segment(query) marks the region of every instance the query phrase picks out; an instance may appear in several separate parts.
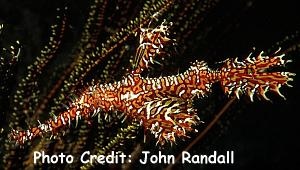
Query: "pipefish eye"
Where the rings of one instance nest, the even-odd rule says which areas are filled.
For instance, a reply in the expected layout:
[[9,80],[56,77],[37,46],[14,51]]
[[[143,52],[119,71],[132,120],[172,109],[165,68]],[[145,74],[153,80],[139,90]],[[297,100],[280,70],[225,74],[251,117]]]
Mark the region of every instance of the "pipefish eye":
[[252,68],[247,68],[247,74],[253,74],[254,73],[254,69]]

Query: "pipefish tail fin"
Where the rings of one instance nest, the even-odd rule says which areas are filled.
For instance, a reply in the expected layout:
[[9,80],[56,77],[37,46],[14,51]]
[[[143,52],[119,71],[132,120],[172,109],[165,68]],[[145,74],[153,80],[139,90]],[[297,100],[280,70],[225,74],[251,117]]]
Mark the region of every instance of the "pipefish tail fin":
[[281,71],[277,71],[275,68],[284,66],[288,63],[293,61],[291,60],[283,60],[284,54],[278,54],[279,50],[274,53],[270,55],[263,55],[263,52],[259,53],[256,57],[251,57],[251,53],[244,61],[239,61],[236,59],[229,60],[231,59],[226,60],[224,65],[221,69],[219,75],[220,82],[223,89],[225,93],[229,95],[234,94],[239,98],[241,94],[245,94],[249,96],[251,101],[255,100],[254,99],[254,94],[267,100],[271,100],[266,96],[267,91],[272,91],[280,96],[285,99],[285,97],[280,93],[280,88],[285,85],[290,87],[291,85],[288,84],[289,81],[293,81],[292,77],[296,75],[295,73]]

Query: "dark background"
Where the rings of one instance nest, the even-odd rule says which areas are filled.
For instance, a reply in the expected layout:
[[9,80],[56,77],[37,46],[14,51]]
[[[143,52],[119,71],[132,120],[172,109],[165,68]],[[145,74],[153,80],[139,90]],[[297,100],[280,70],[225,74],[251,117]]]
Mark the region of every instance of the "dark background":
[[[191,153],[210,153],[214,150],[222,152],[229,150],[235,150],[235,164],[225,168],[228,169],[296,169],[300,152],[299,127],[299,87],[297,74],[291,88],[283,87],[281,91],[286,96],[287,101],[275,95],[269,94],[273,102],[259,101],[256,97],[253,104],[245,96],[239,101],[234,102],[227,115],[223,116],[218,126],[214,127],[204,140],[200,142],[201,147],[194,146]],[[257,0],[251,1],[221,1],[206,17],[204,21],[200,26],[197,38],[190,41],[191,52],[184,54],[196,56],[197,52],[207,60],[211,65],[228,57],[236,56],[245,57],[255,46],[257,50],[275,50],[280,46],[284,49],[293,45],[298,49],[287,54],[287,58],[291,59],[295,62],[288,65],[287,70],[298,73],[300,51],[299,51],[300,11],[296,1],[261,1]],[[0,0],[0,23],[4,23],[9,28],[2,39],[2,43],[18,39],[23,43],[24,53],[24,59],[20,62],[29,63],[38,53],[42,43],[47,37],[47,30],[54,20],[54,9],[63,3],[48,1],[11,1]],[[78,35],[85,10],[84,1],[79,2],[67,2],[70,6],[70,13],[75,15],[71,19],[72,32],[68,36],[71,43]],[[211,165],[201,166],[185,165],[180,168],[224,169],[224,167]],[[222,95],[220,101],[226,103],[227,97]],[[192,62],[193,57],[184,63]],[[176,64],[180,67],[181,59]],[[197,102],[201,107],[201,100]],[[21,65],[20,70],[24,69]]]

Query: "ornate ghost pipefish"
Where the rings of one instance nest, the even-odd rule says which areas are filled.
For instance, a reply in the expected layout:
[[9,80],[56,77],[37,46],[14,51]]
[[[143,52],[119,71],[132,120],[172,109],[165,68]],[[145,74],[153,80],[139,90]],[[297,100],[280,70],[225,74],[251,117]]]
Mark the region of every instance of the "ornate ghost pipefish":
[[268,71],[270,67],[279,66],[283,66],[292,60],[284,60],[283,55],[279,55],[279,50],[269,56],[264,56],[262,52],[256,58],[249,56],[243,61],[228,59],[224,61],[224,65],[220,69],[214,70],[209,69],[204,61],[195,62],[184,72],[176,75],[153,78],[146,78],[141,76],[142,71],[148,68],[149,64],[152,64],[155,57],[160,57],[163,49],[167,45],[171,44],[175,41],[169,38],[168,26],[163,23],[155,28],[141,29],[140,36],[140,44],[136,52],[134,70],[119,81],[108,84],[98,84],[88,87],[82,91],[79,97],[72,102],[67,110],[39,125],[30,129],[21,131],[13,130],[9,137],[21,145],[28,141],[47,133],[57,134],[70,126],[71,122],[76,119],[76,125],[79,118],[88,119],[100,113],[100,109],[105,112],[110,111],[120,111],[130,118],[139,121],[146,131],[150,131],[157,139],[157,144],[163,145],[167,142],[174,143],[176,139],[186,137],[188,132],[195,131],[194,126],[201,121],[192,105],[192,98],[207,95],[211,90],[212,83],[220,82],[225,93],[229,95],[233,94],[238,97],[242,94],[247,94],[253,102],[254,94],[267,100],[266,91],[272,91],[283,97],[279,90],[281,86],[286,85],[290,86],[287,82],[293,80],[294,73],[286,72],[274,72]]

